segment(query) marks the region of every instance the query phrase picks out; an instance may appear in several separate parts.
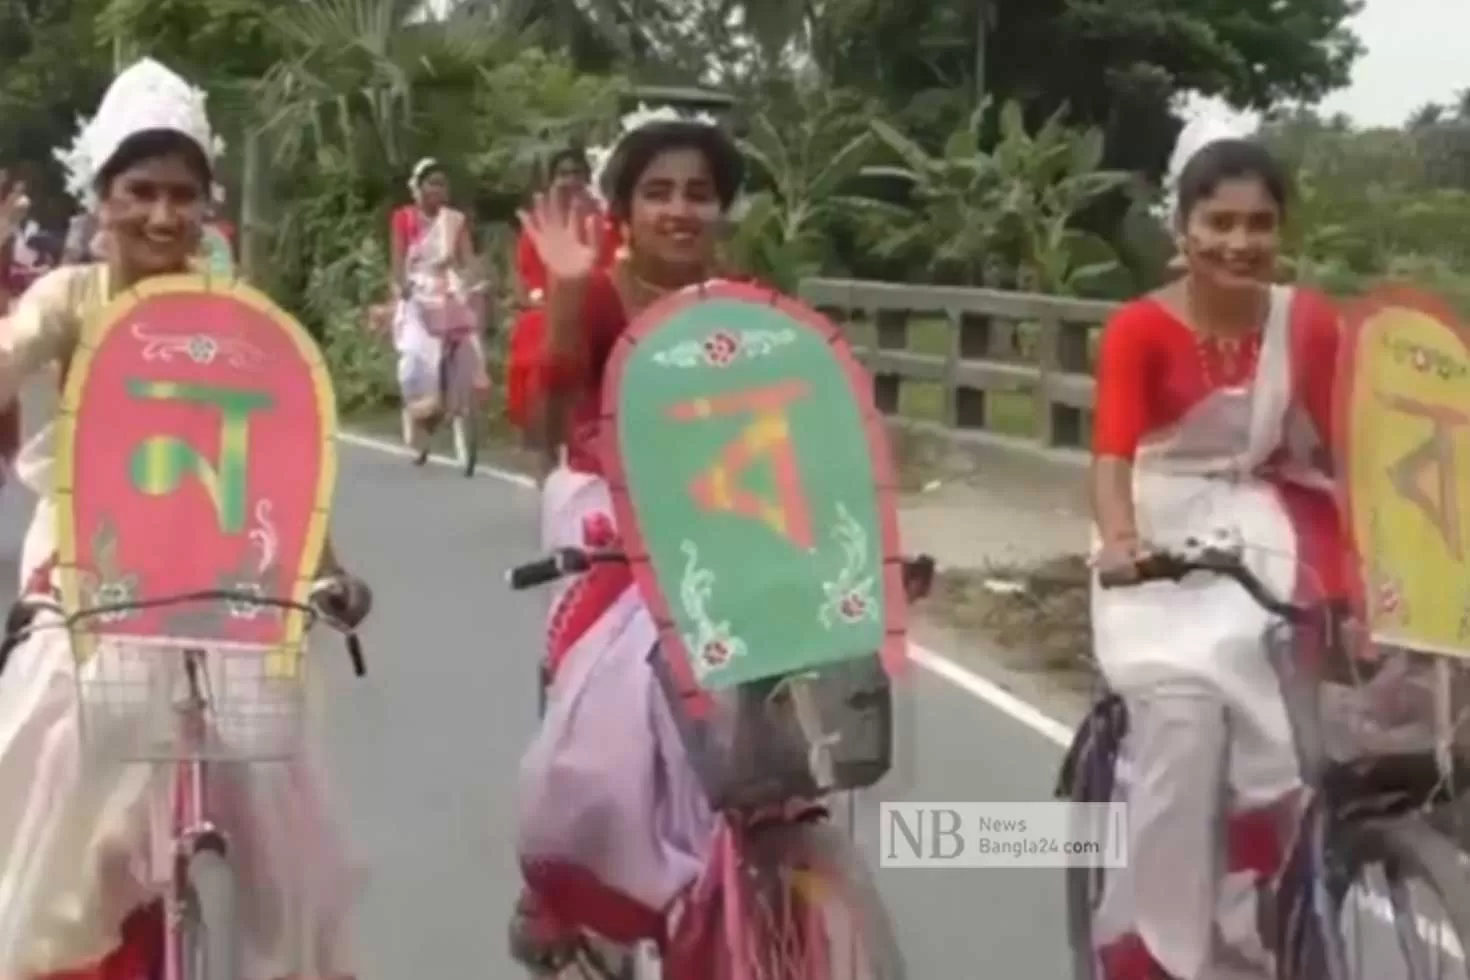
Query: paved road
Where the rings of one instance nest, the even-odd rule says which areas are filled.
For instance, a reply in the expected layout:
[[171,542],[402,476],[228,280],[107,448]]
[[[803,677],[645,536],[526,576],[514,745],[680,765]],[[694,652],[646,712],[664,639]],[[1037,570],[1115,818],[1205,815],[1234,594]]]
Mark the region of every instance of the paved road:
[[[533,493],[484,476],[468,481],[448,467],[413,468],[400,456],[344,445],[334,535],[344,560],[375,585],[380,606],[365,634],[370,677],[352,679],[343,656],[326,658],[332,696],[324,719],[352,839],[372,870],[359,914],[365,980],[393,980],[423,972],[454,978],[517,976],[503,952],[504,921],[518,887],[512,845],[517,761],[535,726],[534,665],[543,600],[509,593],[502,586],[504,568],[535,552]],[[1060,980],[1067,976],[1061,873],[1054,871],[885,871],[878,874],[916,980],[999,976]],[[879,800],[1018,801],[1046,799],[1060,752],[1052,741],[934,675],[915,670],[905,725],[908,767],[858,802],[856,830],[864,856],[877,866],[876,804]],[[31,502],[24,489],[12,485],[0,494],[0,575],[15,581],[15,565]],[[51,394],[40,385],[25,398],[32,422],[49,414]]]
[[[353,840],[371,865],[372,876],[359,913],[365,980],[394,980],[419,974],[456,978],[516,976],[503,951],[503,927],[518,881],[511,850],[517,761],[535,726],[534,662],[542,600],[505,591],[501,571],[533,550],[533,493],[486,477],[467,480],[448,468],[415,469],[400,457],[344,445],[334,535],[344,560],[374,584],[380,606],[365,634],[370,677],[352,679],[343,657],[329,656],[331,698],[325,722]],[[1060,874],[1041,871],[882,872],[884,896],[896,914],[915,979],[936,980],[990,975],[1061,980],[1065,973]],[[903,787],[908,798],[932,800],[1025,800],[1045,797],[1058,752],[1051,743],[931,676],[917,671],[915,740],[922,759]],[[0,573],[14,581],[14,566],[31,501],[14,485],[0,494]],[[870,801],[864,801],[857,821],[866,856],[876,865],[878,832]]]
[[[485,478],[467,480],[446,468],[415,469],[400,458],[345,446],[336,525],[343,555],[379,589],[381,609],[369,633],[372,681],[354,683],[341,669],[330,732],[358,837],[374,864],[374,882],[362,913],[368,954],[366,980],[389,980],[431,964],[436,974],[454,977],[511,975],[502,952],[502,926],[517,883],[511,852],[516,765],[534,724],[533,659],[541,606],[537,599],[505,592],[500,572],[534,548],[532,493]],[[995,975],[1061,980],[1065,973],[1061,875],[1042,871],[885,871],[881,887],[898,920],[915,979],[972,978],[981,962]],[[928,674],[917,673],[913,693],[920,710],[913,730],[921,759],[903,789],[915,800],[1044,799],[1058,754],[1050,742]],[[878,830],[869,805],[857,820],[865,852],[876,863]]]

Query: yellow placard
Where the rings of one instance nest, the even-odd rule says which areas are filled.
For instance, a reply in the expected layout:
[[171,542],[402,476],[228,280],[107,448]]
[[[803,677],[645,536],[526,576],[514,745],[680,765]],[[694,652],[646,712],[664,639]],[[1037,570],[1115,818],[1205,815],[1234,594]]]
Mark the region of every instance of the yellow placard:
[[1342,406],[1342,449],[1347,509],[1365,586],[1366,614],[1375,641],[1429,653],[1470,657],[1470,348],[1464,331],[1433,302],[1393,293],[1365,305],[1347,338]]

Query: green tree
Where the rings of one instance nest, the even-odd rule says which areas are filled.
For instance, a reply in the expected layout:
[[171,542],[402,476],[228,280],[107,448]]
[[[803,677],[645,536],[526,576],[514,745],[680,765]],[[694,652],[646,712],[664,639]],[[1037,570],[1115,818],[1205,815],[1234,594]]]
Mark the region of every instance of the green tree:
[[[969,0],[822,0],[812,50],[828,82],[879,94],[919,141],[936,144],[973,108],[977,66],[985,66],[984,89],[998,100],[1017,100],[1036,123],[1065,104],[1078,124],[1103,126],[1107,135],[1108,165],[1158,176],[1179,129],[1170,111],[1179,92],[1195,91],[1259,110],[1289,99],[1312,102],[1345,83],[1361,47],[1344,25],[1361,4],[1356,0],[1259,0],[1223,5],[1214,0],[995,0],[988,8],[994,22],[980,31],[981,5]],[[977,58],[976,42],[988,36],[990,48]]]
[[95,27],[97,0],[10,0],[0,4],[0,127],[0,166],[10,167],[28,179],[37,203],[34,213],[41,221],[58,222],[75,207],[65,196],[62,176],[52,160],[52,150],[71,145],[79,115],[93,110],[111,76],[111,54]]
[[513,208],[524,202],[528,190],[545,178],[544,167],[550,155],[571,145],[590,145],[611,134],[606,131],[617,115],[619,97],[627,88],[620,77],[589,74],[577,70],[569,57],[535,47],[523,47],[510,57],[481,68],[474,96],[473,129],[478,135],[478,145],[465,162],[486,212],[508,220]]

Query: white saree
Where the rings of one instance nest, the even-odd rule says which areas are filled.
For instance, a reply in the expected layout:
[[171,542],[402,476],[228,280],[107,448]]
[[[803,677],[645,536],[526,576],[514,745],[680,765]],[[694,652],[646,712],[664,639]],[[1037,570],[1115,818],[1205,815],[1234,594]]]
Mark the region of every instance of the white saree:
[[[169,828],[155,818],[168,809],[154,805],[168,792],[171,769],[105,761],[79,738],[75,665],[65,631],[41,631],[14,652],[0,679],[0,980],[36,980],[61,971],[87,969],[118,948],[123,919],[160,896],[169,872]],[[273,980],[284,977],[342,977],[351,974],[346,923],[360,873],[347,857],[316,758],[310,756],[292,763],[215,769],[213,813],[230,839],[238,892],[244,980]],[[55,362],[65,363],[77,341],[85,312],[108,295],[105,272],[99,265],[61,268],[36,284],[0,328],[0,398],[9,397],[22,380]],[[52,432],[49,426],[26,445],[17,469],[40,499],[25,541],[21,571],[24,583],[55,550],[55,506],[51,498]]]

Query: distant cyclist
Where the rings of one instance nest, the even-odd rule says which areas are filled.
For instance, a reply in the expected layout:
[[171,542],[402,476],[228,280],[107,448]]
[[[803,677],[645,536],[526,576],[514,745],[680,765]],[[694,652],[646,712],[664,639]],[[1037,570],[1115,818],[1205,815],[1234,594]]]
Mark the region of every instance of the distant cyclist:
[[408,181],[414,201],[395,210],[391,220],[392,281],[396,299],[392,316],[393,338],[399,354],[398,377],[403,404],[403,439],[407,446],[420,450],[442,416],[439,371],[444,332],[469,324],[474,326],[473,341],[480,370],[475,384],[482,397],[489,387],[479,335],[482,307],[470,291],[480,272],[466,215],[449,204],[450,189],[446,169],[434,158],[424,158],[414,168]]

